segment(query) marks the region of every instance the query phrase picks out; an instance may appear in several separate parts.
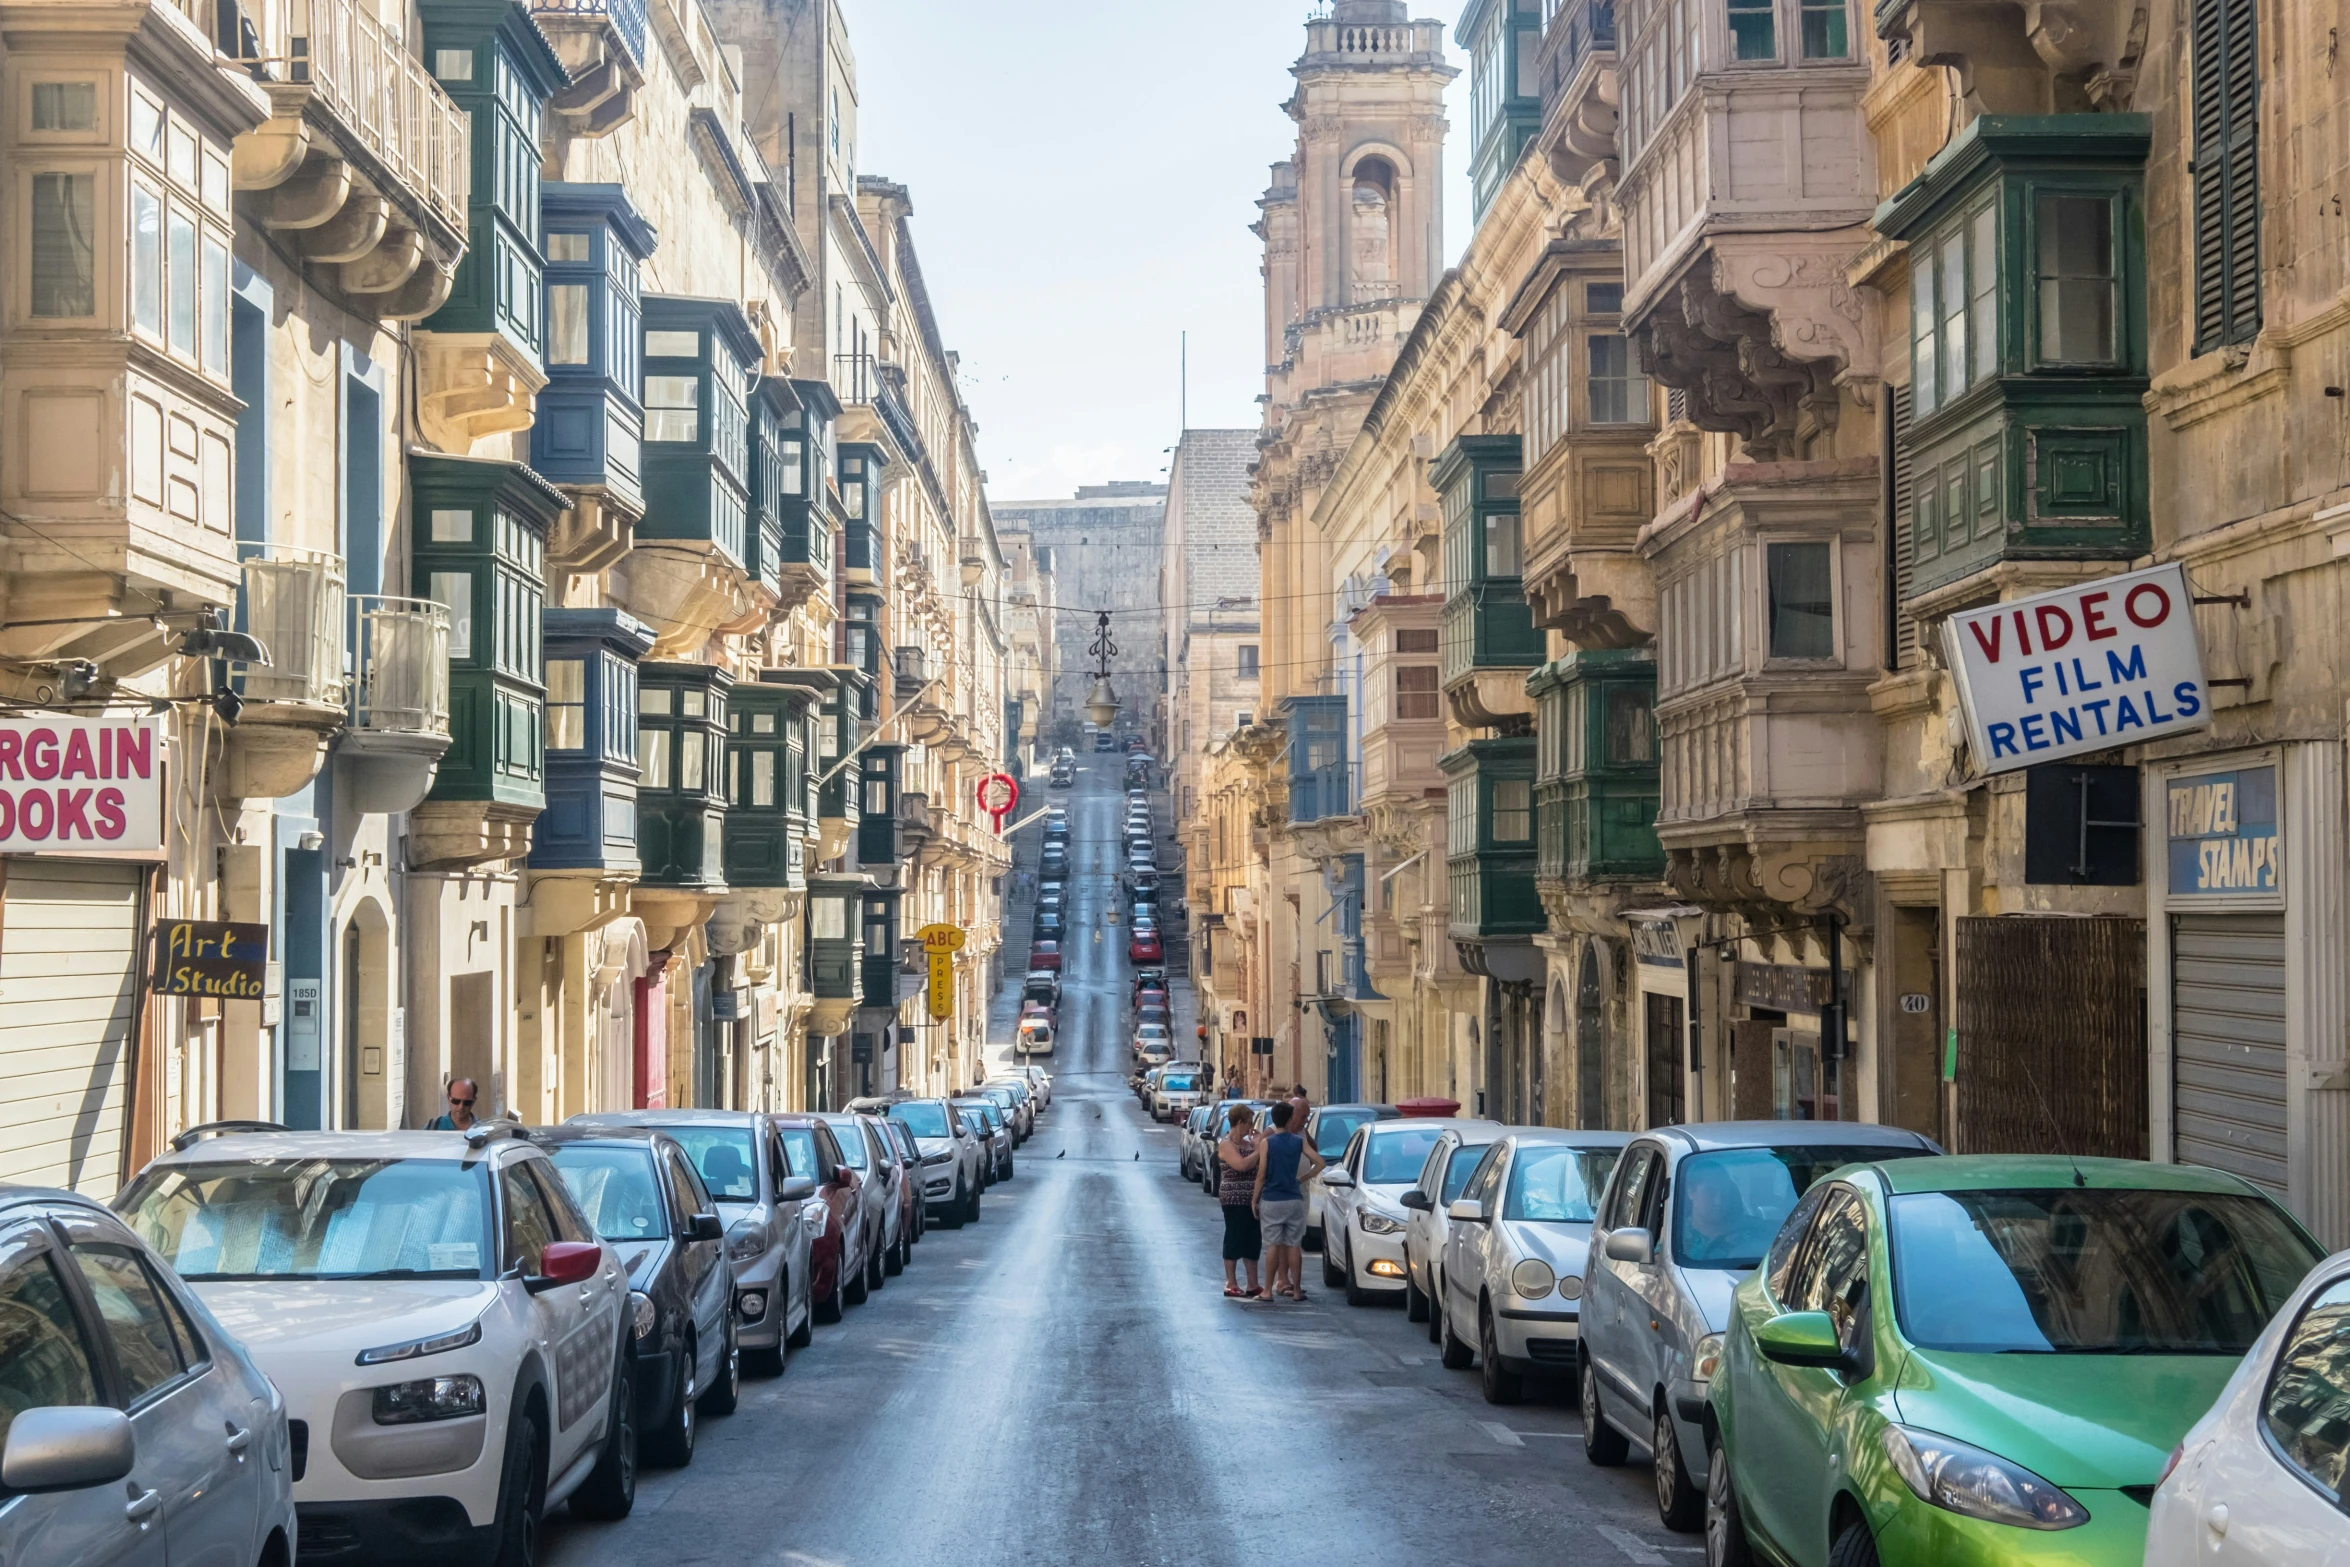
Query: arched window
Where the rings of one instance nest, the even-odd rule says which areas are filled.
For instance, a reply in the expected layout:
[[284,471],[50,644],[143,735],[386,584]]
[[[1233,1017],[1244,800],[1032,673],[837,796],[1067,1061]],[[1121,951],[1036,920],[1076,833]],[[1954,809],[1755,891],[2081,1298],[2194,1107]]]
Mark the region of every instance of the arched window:
[[1358,303],[1394,297],[1401,291],[1396,273],[1395,208],[1397,181],[1394,167],[1381,157],[1368,157],[1356,166],[1351,185],[1348,213],[1350,285],[1353,300]]
[[1585,942],[1579,974],[1577,1005],[1577,1066],[1578,1124],[1586,1129],[1606,1126],[1604,1017],[1597,955],[1598,943]]

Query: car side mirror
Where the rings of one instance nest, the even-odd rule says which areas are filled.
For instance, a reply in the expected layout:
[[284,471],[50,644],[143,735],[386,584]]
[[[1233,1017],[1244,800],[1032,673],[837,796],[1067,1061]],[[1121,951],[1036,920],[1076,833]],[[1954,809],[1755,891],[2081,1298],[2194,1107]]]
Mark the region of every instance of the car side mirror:
[[784,1180],[778,1190],[779,1201],[802,1201],[814,1196],[817,1190],[816,1182],[811,1177],[793,1176]]
[[1433,1205],[1429,1197],[1417,1188],[1412,1188],[1403,1193],[1399,1200],[1402,1206],[1406,1209],[1423,1212],[1433,1212]]
[[684,1238],[690,1242],[723,1241],[725,1234],[725,1226],[720,1216],[714,1213],[698,1213],[689,1218]]
[[551,1242],[542,1249],[539,1273],[524,1280],[526,1290],[533,1294],[567,1285],[584,1283],[594,1277],[603,1258],[602,1248],[597,1244],[576,1242]]
[[1826,1312],[1797,1312],[1778,1315],[1763,1322],[1753,1330],[1757,1349],[1763,1357],[1777,1364],[1806,1368],[1841,1369],[1850,1364],[1850,1357],[1842,1343],[1833,1319]]
[[1461,1223],[1482,1224],[1488,1222],[1484,1202],[1471,1198],[1460,1198],[1448,1206],[1447,1215],[1450,1220]]
[[16,1414],[9,1427],[4,1450],[0,1450],[0,1483],[15,1493],[38,1493],[84,1489],[125,1479],[137,1460],[134,1432],[128,1417],[119,1410],[98,1407],[60,1406],[29,1409]]
[[1351,1189],[1357,1184],[1353,1176],[1343,1168],[1332,1167],[1323,1171],[1320,1178],[1326,1190],[1335,1189]]
[[1605,1254],[1608,1259],[1636,1266],[1647,1266],[1653,1263],[1655,1255],[1654,1240],[1650,1231],[1635,1227],[1616,1230],[1609,1234],[1604,1245]]

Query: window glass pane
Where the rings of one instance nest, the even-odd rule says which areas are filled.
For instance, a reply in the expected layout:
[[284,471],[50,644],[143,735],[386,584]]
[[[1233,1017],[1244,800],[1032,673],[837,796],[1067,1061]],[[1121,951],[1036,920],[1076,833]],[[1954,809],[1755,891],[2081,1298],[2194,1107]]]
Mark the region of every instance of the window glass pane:
[[1610,765],[1644,764],[1655,761],[1654,733],[1651,701],[1645,690],[1617,688],[1609,691],[1606,701],[1606,735],[1607,759]]
[[1620,312],[1622,300],[1622,285],[1618,283],[1600,283],[1594,282],[1586,285],[1586,310],[1593,314],[1614,314]]
[[52,1260],[36,1253],[19,1264],[0,1285],[0,1340],[8,1344],[8,1353],[0,1358],[0,1442],[4,1442],[12,1416],[24,1409],[63,1406],[90,1406],[98,1403],[91,1349]]
[[470,82],[473,77],[473,52],[469,49],[436,49],[433,54],[433,75],[443,82]]
[[203,166],[202,195],[205,205],[223,217],[228,217],[230,202],[229,187],[230,175],[227,161],[207,155]]
[[648,357],[697,359],[701,356],[700,334],[695,331],[661,330],[648,330],[645,337],[645,352]]
[[208,372],[225,376],[227,372],[229,303],[228,276],[228,254],[225,246],[208,238],[202,243],[200,280],[201,336],[200,364]]
[[592,260],[592,237],[585,233],[550,233],[546,239],[547,260],[552,263],[586,263]]
[[644,787],[651,789],[667,789],[671,787],[671,730],[646,726],[638,730],[641,780]]
[[1395,717],[1399,719],[1433,719],[1441,716],[1438,666],[1401,666],[1394,671],[1396,687]]
[[655,687],[641,689],[637,711],[647,714],[667,714],[673,711],[672,700],[674,693],[670,688]]
[[1803,54],[1809,59],[1842,59],[1848,56],[1846,11],[1842,0],[1823,5],[1807,0],[1802,9]]
[[2350,1358],[2350,1281],[2339,1281],[2315,1296],[2287,1339],[2264,1401],[2263,1420],[2280,1456],[2336,1500],[2342,1499],[2346,1464],[2350,1458]]
[[687,689],[678,693],[679,699],[678,710],[682,716],[693,717],[701,717],[705,714],[707,703],[707,693],[697,689]]
[[163,276],[162,203],[158,195],[135,183],[132,188],[131,287],[133,325],[160,338],[163,328],[162,280]]
[[1969,362],[1965,337],[1965,271],[1966,235],[1955,228],[1943,236],[1939,248],[1940,306],[1942,318],[1940,353],[1942,373],[1942,401],[1950,401],[1966,388]]
[[828,896],[810,899],[811,934],[815,940],[845,940],[847,936],[846,899]]
[[2111,200],[2101,196],[2041,195],[2037,204],[2040,337],[2041,358],[2053,363],[2106,363],[2114,358],[2114,305]]
[[32,129],[36,131],[59,132],[90,131],[96,128],[97,86],[92,82],[47,82],[34,84],[32,90]]
[[554,284],[549,286],[548,363],[558,365],[589,363],[589,287],[584,284]]
[[797,440],[786,440],[780,444],[780,459],[781,493],[790,496],[803,495],[805,486],[804,475],[805,444]]
[[1770,656],[1774,658],[1829,658],[1835,655],[1830,545],[1821,543],[1775,543],[1768,546],[1769,623]]
[[750,803],[753,807],[767,808],[775,805],[776,756],[771,750],[760,749],[750,753],[751,778]]
[[87,174],[49,173],[32,176],[30,295],[31,314],[38,318],[75,318],[95,315],[94,266],[94,176]]
[[691,442],[699,439],[698,401],[699,381],[694,376],[648,375],[645,379],[646,441]]
[[1515,514],[1496,514],[1487,516],[1485,527],[1485,574],[1488,578],[1519,576],[1521,568],[1520,535],[1520,518]]
[[684,730],[676,735],[679,754],[679,766],[678,789],[698,792],[705,789],[705,770],[706,748],[709,737],[698,731]]
[[575,659],[551,659],[546,662],[545,681],[547,693],[547,745],[550,750],[577,750],[585,747],[584,661]]
[[433,571],[429,576],[428,597],[448,607],[450,618],[449,654],[452,659],[472,657],[471,630],[473,616],[472,577],[469,572]]
[[1735,60],[1769,60],[1776,58],[1776,52],[1772,0],[1728,0],[1727,12]]
[[196,347],[197,325],[197,289],[196,234],[193,222],[173,211],[167,219],[167,335],[170,348],[193,358]]
[[137,1257],[125,1249],[74,1246],[70,1252],[90,1290],[124,1376],[130,1400],[134,1402],[176,1379],[183,1369],[177,1340],[159,1290]]
[[1915,415],[1922,415],[1939,406],[1939,374],[1937,353],[1938,319],[1936,308],[1932,252],[1921,250],[1912,253],[1911,301],[1912,317],[1912,383]]
[[131,109],[131,151],[160,164],[163,150],[163,116],[159,105],[141,93],[134,93]]
[[1970,222],[1971,276],[1968,332],[1973,354],[1972,376],[1979,381],[1995,373],[1997,356],[1996,308],[1997,304],[1996,210],[1988,205],[1977,212]]
[[1615,334],[1594,334],[1588,341],[1590,419],[1597,424],[1646,423],[1650,416],[1648,381],[1633,368],[1626,338]]

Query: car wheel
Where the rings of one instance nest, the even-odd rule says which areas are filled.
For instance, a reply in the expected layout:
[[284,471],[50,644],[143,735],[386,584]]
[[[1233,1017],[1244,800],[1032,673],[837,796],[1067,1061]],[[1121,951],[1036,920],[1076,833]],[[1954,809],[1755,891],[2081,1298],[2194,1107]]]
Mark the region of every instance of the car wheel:
[[887,1257],[894,1247],[885,1246],[874,1249],[869,1255],[866,1282],[868,1295],[884,1287],[888,1276]]
[[1407,1265],[1407,1275],[1405,1297],[1407,1321],[1418,1323],[1427,1321],[1429,1317],[1429,1299],[1419,1288],[1416,1277],[1411,1274]]
[[1502,1365],[1494,1321],[1489,1304],[1480,1307],[1479,1344],[1481,1392],[1486,1402],[1498,1406],[1517,1405],[1523,1399],[1523,1377]]
[[726,1416],[734,1413],[739,1401],[742,1372],[742,1359],[737,1328],[730,1317],[725,1335],[726,1348],[713,1384],[700,1400],[700,1414],[707,1416]]
[[1705,1526],[1706,1567],[1753,1567],[1753,1558],[1725,1451],[1717,1433],[1708,1439],[1709,1471],[1706,1492]]
[[1319,1227],[1309,1227],[1304,1233],[1301,1244],[1301,1250],[1318,1252],[1323,1250],[1326,1243],[1323,1229]]
[[498,1541],[493,1567],[536,1567],[540,1551],[546,1481],[541,1418],[536,1412],[526,1412],[510,1422],[510,1432],[501,1478]]
[[962,1183],[959,1177],[956,1189],[945,1210],[942,1220],[944,1227],[951,1229],[960,1228],[967,1220],[968,1199]]
[[1836,1539],[1829,1554],[1828,1567],[1879,1567],[1879,1556],[1873,1537],[1864,1521],[1856,1519]]
[[1475,1351],[1469,1344],[1461,1340],[1453,1331],[1448,1312],[1440,1309],[1438,1313],[1440,1320],[1439,1336],[1441,1365],[1447,1370],[1460,1371],[1470,1369],[1474,1363]]
[[1331,1248],[1326,1245],[1321,1252],[1322,1281],[1325,1288],[1334,1290],[1342,1287],[1346,1281],[1340,1272]]
[[778,1352],[779,1365],[786,1351],[809,1348],[813,1338],[813,1328],[817,1314],[817,1304],[812,1294],[807,1304],[808,1309],[798,1328],[790,1332],[784,1340],[784,1349]]
[[1583,1447],[1588,1461],[1596,1466],[1615,1467],[1623,1465],[1629,1456],[1629,1441],[1608,1422],[1600,1404],[1595,1370],[1587,1353],[1582,1356],[1579,1378],[1579,1399],[1583,1429]]
[[844,1244],[842,1254],[836,1263],[835,1274],[835,1288],[828,1298],[812,1305],[811,1315],[814,1321],[829,1325],[840,1322],[845,1314],[846,1300],[845,1292],[848,1267]]
[[890,1248],[884,1259],[884,1270],[887,1275],[894,1276],[902,1274],[906,1265],[907,1257],[911,1242],[907,1234],[901,1233],[899,1240]]
[[965,1213],[965,1223],[979,1223],[981,1216],[982,1190],[975,1188],[970,1192]]
[[1431,1269],[1432,1291],[1428,1297],[1427,1326],[1427,1339],[1432,1344],[1440,1343],[1441,1325],[1445,1287],[1440,1270],[1432,1262]]
[[849,1306],[863,1305],[869,1294],[868,1278],[872,1259],[869,1253],[852,1266],[844,1263],[844,1271],[849,1274],[849,1279],[844,1287],[843,1298]]
[[636,1490],[638,1443],[635,1421],[635,1391],[633,1358],[623,1349],[615,1371],[610,1422],[604,1447],[595,1469],[572,1496],[570,1505],[574,1515],[594,1521],[614,1521],[627,1517],[632,1510]]
[[699,1395],[695,1374],[699,1348],[689,1333],[681,1353],[681,1380],[669,1412],[661,1425],[648,1435],[650,1461],[666,1467],[683,1467],[691,1463],[698,1440],[697,1400]]
[[1680,1450],[1676,1427],[1668,1405],[1660,1399],[1655,1411],[1651,1441],[1655,1491],[1660,1518],[1667,1528],[1680,1533],[1695,1532],[1703,1522],[1705,1500],[1688,1474]]
[[1377,1304],[1377,1297],[1359,1282],[1359,1272],[1350,1241],[1342,1265],[1342,1276],[1346,1299],[1350,1306],[1361,1308]]

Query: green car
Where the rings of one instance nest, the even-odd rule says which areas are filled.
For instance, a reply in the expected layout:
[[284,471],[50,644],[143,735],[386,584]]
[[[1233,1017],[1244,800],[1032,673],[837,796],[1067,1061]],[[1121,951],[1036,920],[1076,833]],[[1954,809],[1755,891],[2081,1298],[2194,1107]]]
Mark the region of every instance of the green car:
[[1759,1558],[1790,1567],[2140,1566],[2151,1498],[2174,1446],[2213,1402],[2246,1351],[2322,1253],[2273,1200],[2239,1178],[2209,1169],[2111,1160],[1970,1156],[1850,1166],[1814,1186],[1784,1224],[1761,1266],[1737,1288],[1720,1371],[1709,1386],[1708,1567],[1743,1567]]

